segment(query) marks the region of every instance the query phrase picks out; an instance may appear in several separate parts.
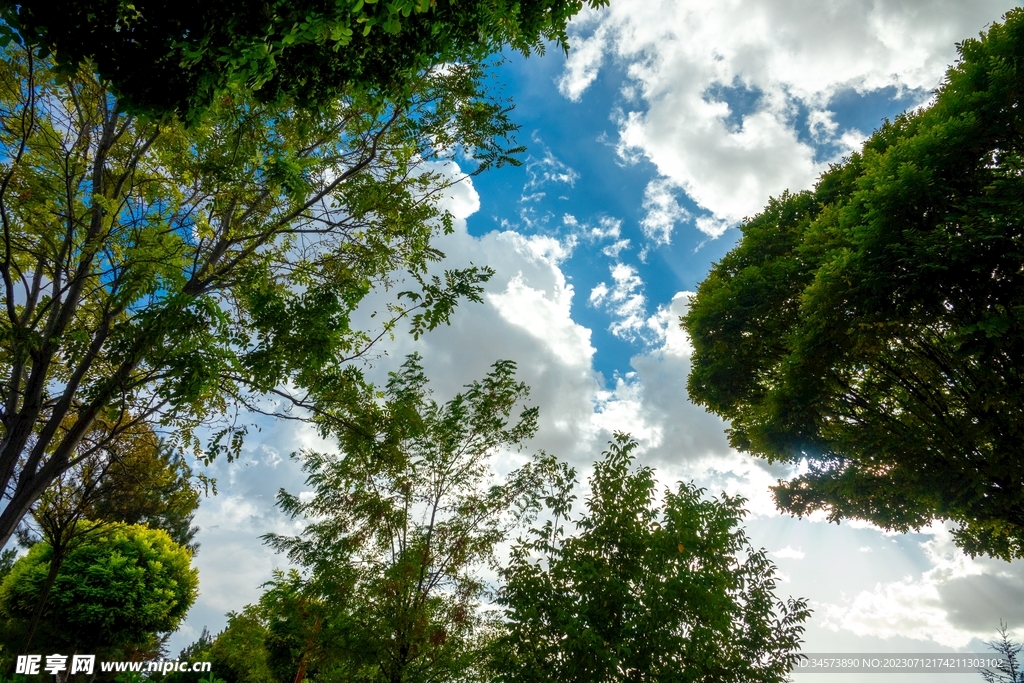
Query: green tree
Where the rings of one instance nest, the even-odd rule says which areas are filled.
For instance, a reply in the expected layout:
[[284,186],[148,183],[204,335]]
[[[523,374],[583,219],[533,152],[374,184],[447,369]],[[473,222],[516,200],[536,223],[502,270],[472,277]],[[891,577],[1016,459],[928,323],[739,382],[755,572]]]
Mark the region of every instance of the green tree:
[[[165,531],[117,523],[87,536],[88,541],[77,546],[66,556],[51,590],[36,641],[36,645],[60,652],[74,651],[124,657],[133,652],[151,650],[159,635],[175,630],[197,597],[198,573],[191,566],[191,553],[171,540]],[[24,625],[32,618],[47,579],[52,550],[47,543],[37,543],[16,564],[0,586],[0,610],[10,621],[7,626],[9,633],[24,635]]]
[[215,483],[194,472],[184,456],[147,429],[148,436],[126,446],[121,439],[109,445],[101,455],[100,464],[93,460],[87,461],[89,472],[79,474],[79,487],[84,488],[94,481],[91,495],[85,508],[85,517],[96,522],[122,522],[128,524],[139,524],[166,531],[174,542],[187,548],[195,555],[199,546],[194,540],[199,529],[193,522],[202,491]]
[[224,680],[222,666],[211,659],[211,649],[215,639],[205,625],[197,640],[181,649],[176,658],[179,662],[211,662],[211,672],[205,674],[188,671],[184,672],[174,671],[160,677],[161,683],[196,683],[201,679],[212,675],[219,679]]
[[[214,640],[210,646],[207,656],[201,658],[211,662],[211,670],[228,683],[288,683],[289,678],[275,679],[269,665],[266,643],[267,629],[267,613],[259,605],[248,607],[240,613],[228,613],[228,625]],[[196,681],[200,679],[200,674],[176,674],[174,680]]]
[[[253,89],[262,103],[291,98],[304,105],[324,104],[359,90],[403,97],[425,69],[446,63],[478,61],[508,45],[524,54],[543,50],[546,39],[567,48],[566,22],[583,7],[583,0],[522,0],[512,1],[396,0],[389,2],[355,0],[327,3],[304,0],[217,0],[174,2],[136,0],[132,3],[109,0],[5,0],[0,5],[9,24],[30,42],[50,48],[64,67],[73,71],[88,60],[134,109],[158,113],[177,112],[194,116],[220,95]],[[603,6],[608,0],[586,0],[591,7]]]
[[[272,579],[263,586],[266,590],[256,604],[246,606],[242,611],[229,613],[227,627],[213,639],[205,629],[199,640],[182,650],[178,661],[209,660],[213,672],[227,683],[286,683],[304,680],[308,669],[315,673],[318,681],[322,676],[323,664],[329,654],[322,627],[340,616],[324,611],[331,601],[311,590],[310,583],[293,569],[286,573],[275,569]],[[206,676],[196,672],[172,672],[162,680],[166,683],[196,683]],[[321,580],[318,585],[321,590],[325,583]],[[331,663],[337,663],[338,658],[330,658]],[[338,671],[331,670],[336,678]],[[335,590],[335,597],[342,595]]]
[[301,537],[267,536],[267,540],[306,573],[277,577],[261,604],[271,612],[288,618],[268,620],[271,661],[281,680],[289,671],[297,682],[308,672],[318,681],[384,681],[392,683],[482,679],[482,643],[488,632],[488,621],[479,609],[487,587],[479,571],[494,564],[496,548],[514,527],[536,510],[541,482],[554,466],[551,457],[541,455],[498,480],[490,463],[496,453],[516,449],[536,431],[537,408],[524,408],[515,420],[511,414],[527,396],[527,386],[514,380],[514,363],[496,362],[489,374],[443,405],[431,399],[418,357],[413,354],[391,378],[384,393],[382,433],[397,443],[393,459],[381,461],[367,442],[351,431],[341,434],[341,454],[305,452],[301,456],[313,496],[300,498],[282,491],[278,501],[284,512],[310,520]]
[[0,552],[0,584],[10,572],[18,558],[18,550],[15,548],[8,548]]
[[198,547],[191,542],[198,529],[190,524],[199,503],[199,492],[194,483],[192,472],[181,456],[162,444],[148,425],[140,424],[124,432],[93,458],[83,461],[60,475],[35,503],[30,513],[31,525],[24,525],[18,530],[19,542],[26,548],[42,540],[50,547],[47,578],[40,593],[35,613],[27,628],[26,647],[30,646],[38,623],[42,618],[50,590],[66,557],[77,545],[88,542],[88,537],[103,531],[107,523],[118,522],[132,524],[145,523],[152,528],[163,528],[175,543],[185,546],[194,554]]
[[808,464],[807,472],[774,488],[779,508],[800,515],[824,509],[833,521],[857,517],[899,532],[922,527],[937,519],[957,522],[956,541],[969,552],[1007,558],[1024,556],[1024,269],[1024,172],[1024,10],[1015,9],[976,40],[965,40],[932,105],[886,123],[865,142],[862,150],[823,174],[813,191],[782,195],[742,226],[742,241],[707,275],[683,320],[695,347],[688,387],[692,399],[732,422],[729,436],[734,447],[773,461]]
[[[493,663],[498,681],[650,682],[659,681],[783,682],[796,659],[804,621],[810,615],[803,600],[776,602],[774,568],[763,552],[753,550],[739,524],[744,514],[741,498],[703,499],[703,491],[681,482],[675,491],[666,489],[659,505],[653,471],[645,467],[631,469],[636,442],[618,433],[593,471],[584,515],[571,516],[575,471],[565,471],[545,498],[552,517],[513,547],[510,564],[500,573],[504,582],[499,599],[507,620],[504,634],[495,642]],[[563,523],[573,520],[578,533],[565,536]]]
[[[326,617],[331,617],[323,610],[327,602],[310,590],[308,583],[293,568],[288,573],[275,569],[272,580],[263,585],[266,590],[256,604],[246,606],[242,611],[229,613],[227,627],[213,639],[205,630],[198,640],[183,650],[177,659],[210,661],[212,671],[227,683],[264,683],[302,681],[310,664],[317,671],[325,655],[321,631]],[[204,674],[193,672],[173,672],[164,678],[165,683],[195,683],[203,678]]]
[[293,678],[276,678],[270,668],[267,644],[268,620],[277,616],[266,613],[261,604],[247,606],[242,612],[228,612],[226,628],[213,638],[205,627],[198,640],[182,649],[177,657],[178,661],[195,661],[211,662],[211,671],[207,673],[184,671],[171,672],[161,678],[162,683],[200,683],[212,676],[226,683],[289,683]]
[[[415,336],[447,321],[460,297],[479,301],[480,284],[492,271],[473,267],[429,276],[426,269],[444,255],[430,245],[437,233],[452,230],[451,216],[438,206],[443,189],[455,181],[439,164],[463,152],[479,162],[474,172],[509,160],[504,138],[514,130],[503,104],[485,96],[478,66],[451,65],[421,74],[400,105],[383,105],[359,95],[338,97],[313,112],[264,106],[240,94],[218,100],[202,122],[190,127],[132,117],[101,81],[86,72],[58,77],[49,61],[12,43],[0,52],[0,486],[7,496],[0,517],[0,543],[5,543],[31,505],[60,473],[91,457],[138,421],[157,424],[174,448],[194,454],[202,450],[194,429],[204,423],[214,435],[204,455],[237,453],[246,429],[236,410],[243,407],[295,419],[295,405],[343,423],[353,400],[363,398],[361,370],[349,361],[368,358],[373,344],[406,317]],[[371,290],[391,289],[411,280],[409,291],[398,292],[371,332],[353,328],[351,315]]]

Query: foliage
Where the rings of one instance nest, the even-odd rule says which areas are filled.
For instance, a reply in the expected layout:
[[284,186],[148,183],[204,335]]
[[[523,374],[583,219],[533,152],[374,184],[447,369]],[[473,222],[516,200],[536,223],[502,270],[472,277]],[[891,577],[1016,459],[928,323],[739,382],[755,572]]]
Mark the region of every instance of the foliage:
[[481,644],[489,626],[478,608],[487,588],[478,571],[495,562],[495,547],[537,507],[537,492],[555,464],[543,454],[497,481],[490,463],[495,453],[517,448],[536,431],[537,408],[524,408],[516,420],[510,415],[527,396],[528,388],[514,379],[515,364],[497,361],[486,377],[442,405],[432,399],[417,355],[412,355],[390,379],[383,396],[381,432],[396,443],[393,459],[380,461],[370,443],[348,431],[341,435],[342,454],[303,452],[301,456],[312,496],[303,498],[281,491],[278,502],[285,512],[310,521],[301,537],[266,536],[267,540],[306,573],[277,576],[260,602],[266,612],[286,617],[268,620],[268,647],[278,680],[296,672],[312,674],[318,680],[417,682],[440,680],[475,680],[481,677]]
[[782,195],[742,226],[743,239],[706,277],[683,320],[695,348],[688,387],[691,398],[731,421],[730,438],[734,447],[774,461],[809,464],[806,473],[774,488],[779,507],[798,516],[825,509],[833,521],[857,517],[897,531],[919,528],[938,518],[958,521],[957,542],[968,551],[1007,558],[1024,556],[1024,392],[1020,372],[1024,365],[1024,235],[1022,152],[1024,145],[1024,10],[1015,9],[978,40],[965,40],[932,105],[886,123],[865,142],[862,150],[823,174],[813,191]]
[[252,608],[248,608],[240,613],[230,613],[227,627],[213,642],[207,658],[211,663],[211,671],[215,670],[218,676],[223,678],[229,683],[274,683],[275,679],[269,667],[265,644],[266,625],[264,616]]
[[[306,107],[323,104],[356,91],[405,96],[423,71],[441,64],[480,60],[508,45],[524,54],[543,50],[548,39],[567,49],[566,22],[583,7],[583,0],[456,1],[452,0],[349,0],[327,3],[304,0],[211,0],[168,3],[161,0],[135,0],[131,3],[109,0],[5,0],[0,6],[9,24],[31,43],[39,43],[54,51],[62,66],[73,71],[84,61],[91,62],[102,76],[134,109],[157,113],[178,112],[195,118],[218,97],[252,89],[262,103],[278,103],[289,97]],[[603,6],[608,0],[586,0],[590,7]]]
[[[137,423],[105,444],[101,451],[62,473],[40,497],[30,512],[35,528],[25,527],[18,532],[23,545],[30,545],[40,538],[53,547],[71,547],[73,534],[99,530],[107,521],[140,524],[166,531],[174,542],[195,553],[199,547],[192,542],[199,529],[191,524],[199,504],[201,482],[184,458],[157,437],[150,425]],[[94,524],[78,525],[82,520],[90,520]]]
[[10,572],[18,558],[18,550],[15,548],[7,548],[0,552],[0,583],[4,582],[3,581]]
[[[571,517],[575,471],[564,471],[545,499],[553,516],[514,546],[510,563],[501,573],[504,582],[499,601],[505,608],[507,628],[495,645],[493,661],[498,681],[572,681],[576,682],[647,681],[784,681],[796,658],[804,621],[809,615],[804,599],[776,603],[774,569],[763,550],[754,552],[739,524],[744,513],[741,498],[703,499],[703,490],[682,482],[658,504],[653,470],[646,467],[631,469],[636,441],[618,433],[591,476],[585,514]],[[573,520],[578,533],[566,537],[562,524]]]
[[[215,639],[205,625],[197,640],[181,649],[178,654],[177,661],[197,662],[202,661],[211,661],[211,671],[207,674],[222,679],[219,666],[215,674],[210,652]],[[160,683],[200,683],[205,677],[200,673],[188,671],[184,672],[173,671],[159,677]],[[229,613],[229,621],[231,616]]]
[[47,578],[39,593],[37,607],[27,629],[26,648],[31,644],[37,625],[43,615],[50,591],[68,554],[78,545],[87,542],[90,535],[101,532],[109,522],[146,523],[148,527],[165,529],[175,543],[185,546],[194,554],[198,546],[190,543],[199,529],[190,524],[199,503],[199,491],[194,487],[192,471],[182,457],[161,443],[148,424],[136,424],[107,443],[104,449],[91,459],[83,461],[61,474],[36,502],[31,511],[32,525],[24,525],[18,530],[19,542],[27,547],[41,540],[50,547]]
[[989,647],[1005,659],[997,665],[995,670],[989,669],[979,669],[979,672],[986,683],[1024,683],[1024,670],[1021,666],[1018,656],[1022,648],[1020,644],[1013,643],[1008,636],[1007,626],[1001,623],[999,631],[1000,639],[989,643]]
[[325,613],[325,601],[306,588],[305,583],[297,571],[293,569],[286,574],[278,570],[265,586],[266,590],[259,601],[266,618],[267,627],[264,642],[267,653],[269,667],[274,680],[294,680],[303,678],[312,658],[323,652],[316,652],[325,621],[331,616]]
[[294,679],[288,677],[279,679],[274,677],[269,666],[269,658],[266,645],[267,621],[276,617],[266,614],[259,605],[250,605],[241,612],[229,612],[227,627],[215,637],[211,637],[205,627],[199,639],[179,652],[178,661],[202,661],[211,663],[211,671],[205,674],[191,671],[173,671],[159,679],[163,683],[203,683],[211,678],[227,683],[275,683],[281,681],[289,682]]
[[[134,651],[150,649],[157,635],[175,630],[196,598],[199,574],[191,566],[191,553],[171,540],[165,531],[117,523],[88,536],[88,542],[78,545],[65,558],[51,590],[39,632],[34,643],[41,649],[60,652],[71,651],[113,655],[119,659]],[[0,611],[11,620],[7,630],[19,633],[18,625],[32,619],[47,577],[52,550],[46,543],[37,543],[15,565],[0,587]]]
[[[504,141],[513,129],[504,106],[481,91],[481,68],[451,64],[419,76],[401,105],[382,105],[359,95],[338,97],[312,112],[265,106],[240,94],[218,99],[202,121],[191,127],[136,118],[90,73],[59,77],[49,61],[12,43],[0,53],[0,276],[3,285],[0,321],[0,485],[9,497],[0,517],[0,542],[5,542],[27,510],[58,475],[102,450],[116,436],[138,422],[157,423],[177,450],[203,452],[194,430],[202,424],[215,434],[204,456],[237,453],[245,433],[236,409],[245,407],[295,419],[294,405],[317,411],[325,428],[343,423],[353,401],[363,398],[361,371],[350,361],[370,358],[373,344],[406,317],[415,336],[447,321],[459,299],[479,300],[480,285],[492,271],[474,267],[431,276],[427,268],[444,255],[430,245],[437,233],[452,230],[451,217],[439,205],[443,190],[458,179],[442,163],[460,153],[471,155],[481,169],[510,160]],[[397,292],[371,332],[354,328],[352,314],[371,290],[390,289],[410,279],[410,290]]]
[[[90,520],[141,524],[166,531],[174,542],[188,548],[194,555],[198,550],[198,544],[193,541],[200,528],[192,524],[199,502],[201,490],[212,483],[194,472],[184,456],[164,441],[157,439],[132,444],[119,452],[120,440],[107,447],[106,469],[92,475],[97,481],[95,488],[97,494],[90,502],[85,516]],[[89,460],[89,466],[96,467],[95,461]]]

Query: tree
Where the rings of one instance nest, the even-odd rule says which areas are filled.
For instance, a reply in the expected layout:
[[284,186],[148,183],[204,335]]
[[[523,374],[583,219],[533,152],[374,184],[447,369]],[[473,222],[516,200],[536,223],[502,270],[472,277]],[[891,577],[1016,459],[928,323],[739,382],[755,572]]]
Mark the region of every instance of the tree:
[[199,661],[210,662],[212,674],[188,671],[172,671],[162,678],[163,683],[197,683],[209,679],[211,675],[226,683],[288,683],[289,678],[275,678],[270,668],[267,644],[268,619],[276,619],[277,615],[267,614],[261,604],[247,606],[242,612],[228,612],[226,628],[215,637],[211,637],[205,626],[198,640],[181,650],[177,661]]
[[[229,613],[227,627],[213,639],[205,629],[199,639],[180,653],[179,661],[209,661],[215,674],[227,683],[264,683],[302,681],[310,665],[319,674],[320,663],[328,653],[324,649],[321,632],[325,617],[331,616],[324,612],[325,602],[310,591],[308,585],[294,568],[287,572],[275,569],[272,579],[262,586],[267,589],[256,604],[246,606],[242,611]],[[195,683],[204,677],[199,672],[171,672],[165,679],[165,683]]]
[[[215,670],[219,678],[223,678],[228,683],[276,683],[270,668],[266,642],[268,616],[258,605],[246,607],[241,613],[228,613],[228,625],[213,641],[199,659],[211,662],[211,670]],[[200,674],[186,673],[173,673],[171,681],[200,681]],[[280,679],[287,683],[288,679]]]
[[[252,89],[262,103],[279,103],[287,97],[305,106],[316,106],[359,91],[404,97],[423,71],[442,64],[478,61],[508,45],[522,53],[543,51],[545,39],[567,48],[566,22],[584,6],[582,0],[549,0],[487,1],[421,0],[318,2],[307,0],[210,0],[167,3],[162,0],[135,0],[134,4],[105,0],[4,0],[0,7],[9,25],[30,43],[52,50],[63,67],[74,72],[82,62],[92,63],[103,78],[134,110],[155,113],[177,112],[193,119],[222,95]],[[608,0],[586,0],[590,7],[603,6]]]
[[[0,53],[0,306],[0,488],[7,496],[0,518],[0,544],[5,543],[31,505],[61,472],[90,457],[134,423],[156,423],[176,449],[211,456],[237,453],[246,430],[237,413],[243,407],[297,420],[295,405],[342,423],[352,401],[364,395],[360,369],[350,361],[370,358],[373,343],[406,317],[415,336],[446,322],[459,299],[477,300],[490,269],[472,267],[429,276],[426,269],[444,255],[431,246],[433,236],[452,229],[451,217],[437,205],[444,188],[461,179],[445,172],[444,161],[464,152],[479,163],[473,172],[511,160],[504,138],[514,130],[503,105],[481,91],[479,66],[453,64],[421,74],[400,104],[384,105],[362,95],[343,96],[311,112],[265,106],[240,93],[218,99],[201,122],[191,127],[136,118],[89,72],[58,77],[49,61],[12,43]],[[399,292],[372,332],[353,328],[352,314],[370,291],[393,289],[404,280],[412,280],[411,290]],[[203,423],[215,434],[204,452],[194,430]]]
[[0,552],[0,584],[10,572],[18,558],[18,550],[15,548],[8,548]]
[[191,522],[199,503],[199,492],[192,480],[192,471],[181,456],[162,444],[148,425],[141,424],[123,432],[94,458],[79,463],[59,476],[34,504],[30,515],[33,525],[24,525],[18,530],[19,542],[27,548],[41,541],[49,546],[48,572],[33,616],[28,624],[25,648],[31,645],[36,628],[43,615],[49,595],[65,559],[78,545],[89,542],[89,536],[103,532],[109,523],[145,524],[166,531],[174,542],[185,547],[194,555],[198,547],[191,543],[198,530]]
[[111,522],[141,524],[166,531],[175,543],[186,547],[195,554],[199,546],[193,542],[199,528],[192,525],[202,490],[216,483],[202,475],[196,475],[183,456],[158,437],[150,425],[138,422],[105,444],[103,450],[62,473],[42,495],[31,509],[32,525],[25,525],[18,531],[19,539],[26,547],[36,542],[37,536],[54,547],[82,520],[96,522],[87,528],[94,529]]
[[542,455],[497,481],[490,462],[495,453],[517,448],[536,431],[537,408],[524,408],[516,420],[509,417],[527,395],[527,386],[514,380],[515,364],[499,360],[487,376],[442,405],[431,399],[418,357],[413,354],[391,378],[384,393],[385,432],[399,444],[393,459],[382,462],[363,438],[350,431],[341,434],[341,454],[305,452],[301,456],[312,494],[309,498],[281,492],[278,503],[285,512],[311,522],[299,537],[266,536],[270,545],[282,551],[306,573],[278,576],[260,604],[285,618],[268,619],[272,660],[287,662],[297,682],[310,673],[318,680],[414,682],[482,679],[482,640],[487,632],[487,619],[478,611],[487,586],[478,571],[495,563],[495,550],[512,528],[535,510],[542,480],[555,467],[551,458]]
[[[212,646],[215,639],[209,632],[208,628],[204,626],[197,640],[186,646],[180,650],[176,659],[183,662],[207,661],[211,662],[211,670],[218,680],[225,680],[224,673],[224,667],[222,663],[213,659],[211,653]],[[199,673],[188,671],[183,672],[177,671],[172,671],[162,677],[162,683],[195,683],[204,677]],[[229,628],[232,615],[229,613]],[[208,673],[206,677],[212,675]]]
[[989,643],[989,647],[1004,658],[996,666],[995,670],[989,669],[979,669],[979,672],[986,683],[1024,683],[1024,670],[1021,666],[1018,656],[1022,648],[1020,644],[1016,644],[1011,641],[1008,634],[1006,625],[1001,623],[999,631],[1000,639]]
[[[165,531],[117,523],[88,536],[88,542],[76,546],[65,559],[51,591],[37,644],[61,652],[81,652],[124,657],[134,651],[151,649],[158,635],[175,630],[197,597],[198,573],[191,566],[191,553],[171,540]],[[23,626],[33,615],[46,579],[52,550],[46,543],[37,543],[15,565],[0,587],[0,611],[13,621],[14,633],[24,634]]]
[[[776,603],[774,569],[763,550],[753,551],[739,523],[744,514],[741,497],[704,500],[702,490],[681,482],[675,491],[666,489],[659,506],[653,469],[645,467],[631,469],[636,441],[618,433],[594,468],[585,513],[573,519],[570,514],[576,480],[574,470],[564,471],[545,499],[552,517],[514,546],[509,564],[500,574],[504,582],[499,598],[507,620],[504,634],[496,642],[493,661],[498,681],[648,682],[663,681],[782,682],[795,662],[804,620],[810,615],[803,599]],[[578,533],[566,537],[562,524],[573,520]]]
[[85,506],[85,517],[96,522],[121,522],[132,525],[139,524],[166,531],[174,542],[189,549],[195,555],[199,546],[194,540],[199,528],[192,523],[199,505],[201,490],[207,490],[214,482],[194,472],[184,456],[154,434],[150,427],[148,438],[124,446],[121,439],[109,445],[99,459],[104,469],[99,469],[96,461],[87,461],[89,472],[80,474],[79,479],[83,488],[93,481],[93,494]]
[[782,195],[742,226],[742,240],[703,280],[683,322],[694,342],[693,365],[688,385],[690,398],[731,421],[730,440],[735,447],[771,461],[808,464],[805,473],[774,488],[779,508],[800,515],[824,509],[833,521],[857,517],[900,532],[922,527],[939,518],[957,522],[956,540],[967,552],[1008,558],[1024,556],[1024,332],[1024,213],[1020,210],[1024,188],[1024,11],[1016,8],[976,40],[965,40],[932,105],[887,122],[866,141],[862,150],[823,174],[813,191]]

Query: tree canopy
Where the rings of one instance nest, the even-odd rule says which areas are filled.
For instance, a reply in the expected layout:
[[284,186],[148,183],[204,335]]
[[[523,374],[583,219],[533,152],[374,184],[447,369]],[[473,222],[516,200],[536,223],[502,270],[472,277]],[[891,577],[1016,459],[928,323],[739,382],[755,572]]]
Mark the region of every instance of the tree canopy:
[[[213,482],[195,473],[182,454],[154,436],[150,428],[148,437],[128,444],[126,449],[119,439],[106,449],[105,458],[83,462],[79,472],[79,486],[88,485],[90,476],[94,483],[95,495],[89,499],[84,516],[92,521],[121,522],[134,525],[139,524],[166,531],[174,542],[187,548],[194,554],[199,550],[194,540],[199,529],[193,522],[203,489],[207,489]],[[91,470],[87,474],[81,470]]]
[[[583,0],[390,0],[346,0],[328,3],[305,0],[183,0],[177,3],[160,0],[4,0],[0,5],[6,19],[29,43],[47,47],[65,69],[75,70],[88,61],[133,110],[154,113],[176,112],[193,119],[219,96],[252,89],[260,101],[280,103],[286,97],[304,106],[318,106],[357,91],[403,96],[423,71],[444,63],[479,60],[507,45],[525,54],[543,50],[547,40],[567,49],[566,23],[584,6]],[[608,0],[586,0],[594,8]]]
[[[5,542],[34,501],[60,473],[101,451],[117,435],[141,421],[156,423],[177,449],[207,456],[238,451],[245,428],[234,411],[241,406],[291,418],[296,404],[343,421],[346,408],[363,395],[360,371],[351,361],[369,357],[373,343],[406,318],[414,336],[446,322],[459,298],[479,300],[480,284],[492,271],[474,267],[428,275],[428,267],[444,255],[430,245],[433,237],[452,228],[451,217],[438,206],[443,190],[457,180],[443,162],[466,153],[481,169],[510,160],[507,136],[513,131],[505,105],[482,90],[479,66],[451,64],[418,74],[401,102],[383,103],[357,93],[338,97],[311,111],[264,105],[242,92],[217,100],[195,126],[136,117],[87,69],[64,77],[33,50],[11,42],[0,53],[0,305],[0,485],[8,499],[0,517],[0,542]],[[372,331],[355,329],[351,316],[370,291],[394,289],[404,281],[410,288],[393,295]],[[194,434],[200,424],[215,435],[205,450]]]
[[[197,597],[198,572],[191,567],[191,553],[171,540],[165,531],[117,523],[87,536],[88,541],[76,546],[64,560],[50,593],[41,628],[33,644],[58,651],[108,654],[117,657],[140,651],[149,653],[156,644],[156,636],[175,630]],[[6,627],[24,635],[24,624],[32,618],[47,580],[51,547],[42,541],[33,546],[27,555],[18,561],[0,586],[0,612],[12,622]]]
[[[483,680],[480,641],[487,627],[479,606],[487,588],[479,572],[495,564],[497,547],[520,521],[535,511],[542,480],[554,466],[552,458],[543,455],[498,479],[490,460],[501,451],[516,450],[535,433],[538,409],[521,406],[529,389],[514,378],[515,363],[499,360],[485,377],[443,404],[433,400],[416,354],[391,376],[385,394],[383,429],[398,445],[394,459],[382,462],[356,432],[341,433],[341,454],[302,453],[302,459],[313,495],[306,499],[281,491],[278,501],[285,512],[311,520],[300,537],[267,536],[268,541],[307,571],[306,580],[293,587],[281,577],[267,594],[278,613],[288,608],[292,616],[270,625],[271,641],[292,654],[285,661],[318,668],[316,680],[349,680],[411,683],[441,680]],[[319,645],[303,651],[306,642]]]
[[30,645],[64,561],[77,546],[90,543],[90,537],[103,532],[110,523],[144,524],[148,527],[165,530],[174,542],[195,553],[198,546],[191,542],[199,529],[191,524],[199,502],[199,490],[191,469],[180,455],[161,443],[149,425],[143,423],[121,433],[96,456],[79,462],[56,478],[31,508],[30,523],[27,518],[17,531],[19,543],[27,548],[43,541],[49,548],[47,576],[38,594],[34,615],[27,624],[26,647]]
[[[481,571],[496,566],[496,550],[512,529],[536,513],[544,480],[558,468],[553,459],[541,453],[500,478],[490,462],[497,453],[515,451],[536,431],[537,409],[523,406],[529,388],[514,379],[515,364],[499,360],[485,377],[443,404],[434,400],[416,354],[393,373],[374,410],[377,435],[371,438],[348,429],[339,433],[340,453],[299,453],[310,492],[298,496],[281,490],[278,503],[284,511],[309,523],[299,536],[266,535],[269,545],[286,553],[296,569],[276,572],[258,603],[230,616],[228,627],[213,640],[197,643],[219,668],[214,669],[230,683],[265,683],[276,680],[355,681],[398,683],[486,680],[484,647],[494,622],[480,608],[488,588]],[[379,438],[394,441],[391,457],[382,459],[370,442]]]
[[957,522],[956,539],[967,551],[1009,558],[1024,556],[1024,274],[1024,101],[1024,10],[1015,9],[979,37],[959,44],[960,61],[950,68],[931,105],[887,122],[864,143],[862,150],[823,174],[813,191],[782,195],[742,226],[742,240],[704,279],[683,320],[695,348],[688,387],[691,398],[731,421],[730,440],[735,447],[773,461],[808,464],[805,473],[774,488],[780,508],[801,515],[824,509],[834,521],[851,516],[904,532],[940,518]]
[[[24,525],[18,530],[19,541],[26,545],[34,544],[37,535],[53,547],[67,547],[70,537],[82,531],[90,531],[110,522],[141,524],[166,531],[175,542],[195,552],[199,546],[192,544],[198,529],[192,523],[204,482],[207,488],[213,482],[195,474],[182,455],[159,439],[151,425],[140,423],[120,433],[116,439],[108,441],[103,449],[92,457],[81,461],[57,477],[31,508],[32,525]],[[78,525],[85,520],[100,524]]]
[[[721,681],[740,683],[785,681],[798,655],[802,623],[810,615],[803,600],[776,601],[774,568],[763,550],[753,550],[739,524],[744,514],[741,498],[704,499],[703,491],[687,483],[665,491],[659,504],[653,469],[632,467],[636,442],[619,433],[595,466],[584,513],[571,515],[575,472],[563,471],[545,498],[552,517],[513,547],[510,563],[501,572],[499,603],[505,607],[504,634],[495,642],[493,663],[497,681],[533,682],[572,681],[576,683]],[[572,521],[577,533],[565,536],[563,525]]]

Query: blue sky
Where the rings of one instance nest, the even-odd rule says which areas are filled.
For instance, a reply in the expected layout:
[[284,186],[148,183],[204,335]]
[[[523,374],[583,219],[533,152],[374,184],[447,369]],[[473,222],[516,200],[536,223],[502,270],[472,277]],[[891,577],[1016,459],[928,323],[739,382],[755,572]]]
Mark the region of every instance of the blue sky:
[[[617,222],[621,236],[617,240],[581,241],[561,269],[574,286],[573,319],[592,330],[596,349],[595,368],[607,378],[629,371],[629,359],[643,343],[609,333],[612,317],[608,311],[588,304],[589,293],[596,285],[610,280],[610,267],[620,261],[643,272],[645,302],[669,302],[678,291],[693,291],[713,261],[727,253],[739,231],[735,229],[721,239],[711,240],[697,230],[678,231],[672,243],[654,248],[642,260],[639,253],[647,244],[640,228],[645,187],[658,173],[645,158],[626,164],[615,151],[617,133],[613,115],[621,106],[622,69],[612,68],[603,73],[578,103],[561,96],[555,82],[565,62],[561,55],[554,51],[543,58],[512,55],[496,72],[517,105],[513,118],[521,127],[519,139],[529,150],[523,166],[508,166],[482,175],[473,182],[481,200],[481,210],[468,218],[468,231],[474,235],[511,228],[523,234],[572,235],[578,224],[601,227],[601,220]],[[612,242],[630,240],[615,259],[602,252]],[[698,209],[682,192],[678,194],[679,204],[692,212]],[[544,174],[570,176],[571,181],[543,180]],[[577,220],[576,225],[566,224],[567,215]]]
[[[492,71],[517,106],[512,117],[521,128],[517,138],[529,148],[522,165],[492,170],[474,179],[473,184],[480,197],[481,209],[467,219],[469,234],[479,236],[495,230],[513,229],[521,234],[572,235],[575,226],[565,224],[568,215],[581,224],[600,226],[602,220],[618,222],[621,238],[630,242],[614,258],[602,252],[609,242],[591,243],[583,239],[561,268],[575,288],[573,319],[594,331],[595,368],[607,378],[629,371],[629,360],[644,343],[642,335],[624,338],[609,331],[613,316],[607,309],[588,304],[588,295],[597,284],[610,281],[610,269],[617,261],[635,268],[641,277],[648,316],[658,304],[667,304],[678,291],[694,291],[712,265],[733,247],[740,234],[734,223],[715,239],[693,227],[692,220],[676,221],[668,244],[654,244],[642,233],[645,187],[658,179],[658,169],[644,156],[626,162],[616,150],[616,118],[629,103],[620,91],[626,76],[621,64],[606,67],[577,102],[560,95],[557,82],[566,62],[556,47],[547,56],[526,58],[514,53]],[[930,90],[887,87],[872,92],[841,91],[829,102],[837,123],[842,127],[869,133],[887,117],[892,117],[928,98]],[[758,90],[732,85],[712,87],[708,95],[725,102],[729,108],[727,119],[732,127],[742,127],[742,117],[756,110],[763,95]],[[808,136],[806,107],[792,117],[801,141],[812,145],[819,161],[832,161],[839,151],[834,144],[817,144]],[[672,192],[680,207],[695,216],[707,213],[681,190]],[[543,175],[569,178],[543,181]]]
[[[888,534],[865,524],[828,524],[820,518],[795,520],[775,512],[767,487],[790,473],[730,450],[722,421],[689,402],[684,388],[689,365],[689,343],[677,324],[686,296],[740,235],[735,225],[781,191],[808,189],[822,169],[855,148],[885,118],[925,102],[956,56],[954,43],[975,34],[1016,4],[1007,0],[830,0],[732,0],[715,4],[684,0],[613,0],[609,9],[585,12],[571,26],[573,49],[568,59],[558,51],[527,59],[512,55],[493,74],[515,103],[520,142],[530,148],[522,166],[489,171],[452,189],[449,206],[457,218],[455,233],[438,242],[451,265],[487,264],[497,269],[482,304],[460,308],[450,326],[416,341],[399,337],[372,371],[382,377],[406,352],[418,351],[441,399],[478,377],[499,357],[515,360],[541,411],[541,429],[529,448],[545,449],[586,471],[614,430],[629,431],[641,441],[641,461],[656,467],[663,482],[692,478],[713,493],[723,490],[749,498],[747,528],[753,545],[766,548],[780,570],[779,594],[808,597],[814,612],[806,633],[805,651],[883,652],[982,651],[1003,619],[1024,636],[1024,565],[962,556],[942,524],[907,535]],[[189,643],[203,626],[222,629],[225,614],[257,599],[259,585],[282,560],[259,544],[260,533],[296,531],[297,525],[274,512],[273,495],[280,486],[300,492],[304,482],[287,455],[300,447],[332,448],[302,425],[265,423],[239,463],[214,465],[222,493],[199,509],[201,597],[171,647]],[[908,677],[849,674],[842,681],[901,681]],[[943,681],[979,680],[977,676],[950,674]],[[507,470],[516,460],[506,453],[496,465]],[[796,680],[826,680],[824,675],[803,675]]]

